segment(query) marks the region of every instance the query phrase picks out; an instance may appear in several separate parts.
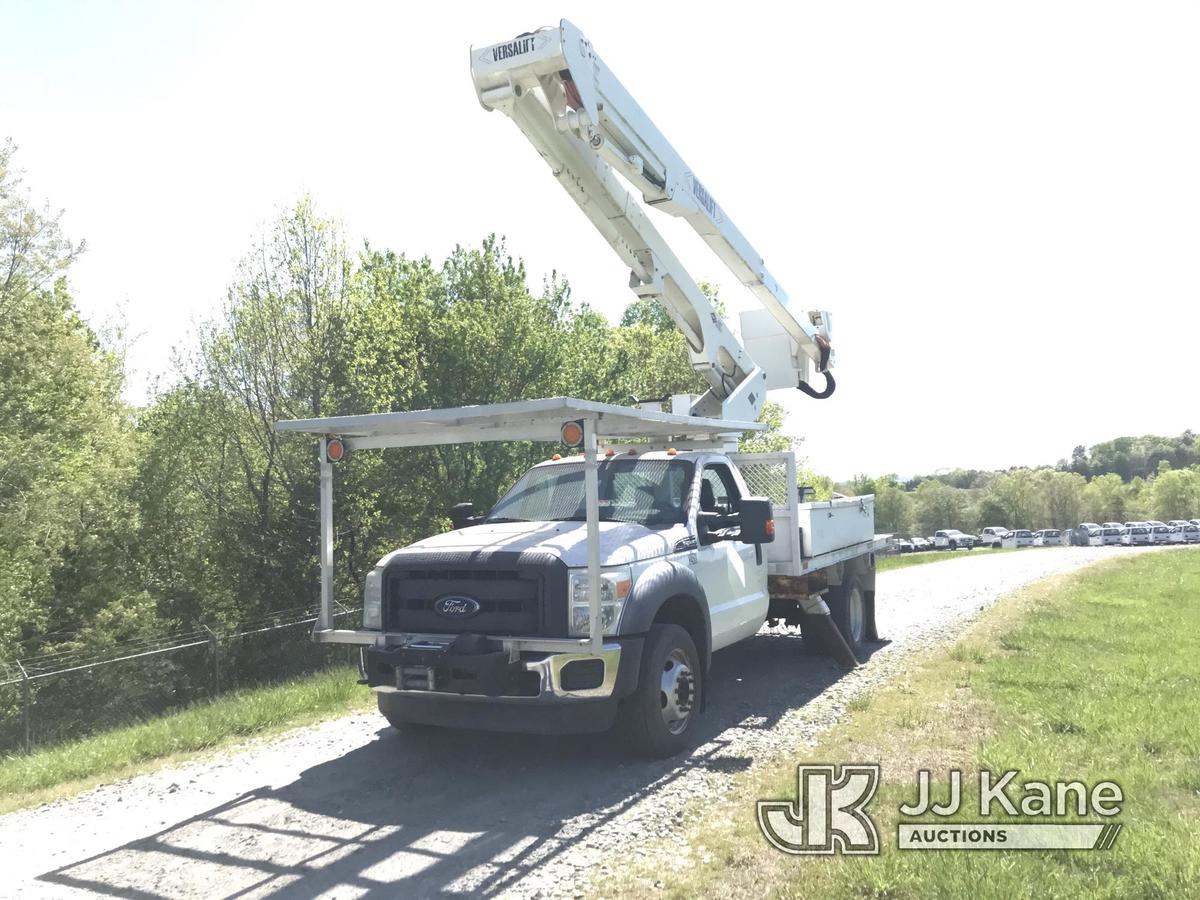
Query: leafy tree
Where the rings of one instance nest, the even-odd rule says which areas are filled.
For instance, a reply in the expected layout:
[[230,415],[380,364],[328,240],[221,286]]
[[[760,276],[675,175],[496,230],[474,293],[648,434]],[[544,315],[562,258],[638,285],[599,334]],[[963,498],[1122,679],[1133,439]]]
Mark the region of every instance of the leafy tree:
[[1150,491],[1151,499],[1150,505],[1154,518],[1163,521],[1175,519],[1185,519],[1194,517],[1199,504],[1197,470],[1162,470],[1153,481]]
[[912,498],[897,482],[893,475],[876,480],[872,492],[875,496],[875,522],[876,532],[885,533],[908,534],[912,527]]
[[1073,527],[1079,523],[1083,514],[1086,482],[1082,475],[1075,472],[1055,472],[1044,470],[1039,473],[1039,490],[1044,502],[1044,510],[1050,527],[1061,529]]
[[766,431],[745,433],[738,446],[741,452],[760,453],[792,451],[795,447],[796,440],[783,432],[785,412],[781,404],[767,400],[757,421],[768,426]]
[[75,311],[65,276],[84,245],[70,242],[60,231],[59,217],[34,204],[11,165],[14,149],[10,141],[0,148],[0,386],[0,440],[9,452],[0,473],[0,623],[0,662],[35,651],[48,642],[67,649],[77,634],[94,627],[111,635],[135,631],[147,621],[140,615],[136,623],[102,618],[106,606],[139,606],[144,599],[133,575],[134,547],[130,540],[138,517],[127,493],[138,450],[120,394],[123,374],[120,356],[106,348]]
[[994,479],[985,491],[988,498],[1002,513],[1003,521],[1011,528],[1023,528],[1030,529],[1040,527],[1037,523],[1041,517],[1043,504],[1040,479],[1032,470],[1018,469],[1001,475]]
[[965,525],[964,506],[962,492],[937,480],[930,480],[920,483],[913,495],[912,519],[914,527],[923,535],[928,535],[937,530],[949,528],[960,528]]
[[1125,521],[1129,499],[1128,491],[1119,474],[1110,473],[1092,478],[1084,492],[1084,506],[1090,521],[1100,522],[1107,521]]

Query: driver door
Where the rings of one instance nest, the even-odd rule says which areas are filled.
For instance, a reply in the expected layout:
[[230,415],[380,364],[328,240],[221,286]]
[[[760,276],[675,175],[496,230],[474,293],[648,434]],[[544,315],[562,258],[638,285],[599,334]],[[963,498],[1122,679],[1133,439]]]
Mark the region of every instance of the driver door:
[[728,540],[712,542],[707,533],[699,512],[713,512],[732,514],[738,512],[741,491],[728,465],[722,462],[711,462],[703,467],[697,481],[698,494],[696,532],[699,545],[695,570],[707,596],[711,621],[713,650],[719,649],[757,632],[764,621],[768,606],[766,553],[758,561],[755,546]]

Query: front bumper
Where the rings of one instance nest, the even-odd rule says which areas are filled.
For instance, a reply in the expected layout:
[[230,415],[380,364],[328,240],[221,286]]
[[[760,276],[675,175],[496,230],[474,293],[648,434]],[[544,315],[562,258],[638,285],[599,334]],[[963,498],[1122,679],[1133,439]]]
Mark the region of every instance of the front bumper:
[[483,636],[405,635],[396,644],[364,648],[363,663],[366,683],[379,694],[386,694],[388,703],[406,721],[455,727],[528,732],[603,731],[612,726],[620,699],[632,693],[638,683],[643,637],[608,637],[598,657],[584,651],[516,653]]

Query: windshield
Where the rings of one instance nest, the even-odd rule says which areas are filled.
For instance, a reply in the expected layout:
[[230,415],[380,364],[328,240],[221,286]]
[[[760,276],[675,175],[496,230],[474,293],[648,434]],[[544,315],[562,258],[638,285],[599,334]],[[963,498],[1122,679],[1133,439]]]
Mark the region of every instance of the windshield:
[[[629,457],[600,460],[598,467],[600,520],[637,523],[650,528],[686,523],[686,501],[695,466],[688,460],[647,460]],[[486,517],[487,522],[516,521],[585,521],[584,464],[581,460],[530,469],[497,504]]]

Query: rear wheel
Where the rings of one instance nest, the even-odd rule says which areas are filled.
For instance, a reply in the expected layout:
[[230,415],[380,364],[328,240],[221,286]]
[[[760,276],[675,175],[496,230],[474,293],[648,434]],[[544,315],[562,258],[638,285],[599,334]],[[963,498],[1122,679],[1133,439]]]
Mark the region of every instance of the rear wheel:
[[625,699],[621,711],[623,731],[639,754],[657,759],[675,755],[687,747],[703,688],[699,655],[690,634],[679,625],[661,624],[650,627],[643,648],[639,685],[633,694]]
[[857,576],[850,576],[841,585],[830,588],[826,600],[834,623],[851,649],[858,652],[865,642],[873,637],[875,632],[873,603],[862,588]]

